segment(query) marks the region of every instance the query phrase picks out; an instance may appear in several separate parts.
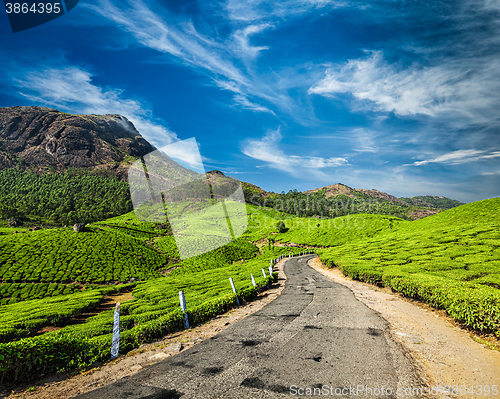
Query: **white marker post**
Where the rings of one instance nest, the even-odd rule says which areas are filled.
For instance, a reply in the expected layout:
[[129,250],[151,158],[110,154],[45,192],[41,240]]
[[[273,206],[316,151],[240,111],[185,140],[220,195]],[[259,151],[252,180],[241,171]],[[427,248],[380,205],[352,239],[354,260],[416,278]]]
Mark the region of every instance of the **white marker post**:
[[240,305],[239,299],[237,294],[235,286],[232,278],[229,278],[230,283],[233,291],[236,297],[236,301],[238,306]]
[[118,355],[119,351],[120,331],[120,303],[119,301],[116,305],[114,313],[113,334],[112,338],[111,353],[111,359],[115,359]]
[[256,284],[253,274],[251,273],[252,286],[253,285],[255,288]]
[[183,311],[184,315],[184,325],[186,329],[189,329],[188,314],[186,310],[187,310],[185,297],[184,295],[184,291],[180,290],[182,291],[179,291],[179,297],[181,310]]
[[269,271],[271,279],[273,276],[273,270],[272,266],[269,266]]

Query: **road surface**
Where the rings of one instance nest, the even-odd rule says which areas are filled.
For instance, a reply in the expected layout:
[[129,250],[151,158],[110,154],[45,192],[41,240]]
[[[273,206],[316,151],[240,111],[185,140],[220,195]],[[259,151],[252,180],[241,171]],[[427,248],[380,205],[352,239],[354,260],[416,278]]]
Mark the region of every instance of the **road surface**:
[[307,266],[307,261],[316,255],[308,255],[286,260],[284,271],[287,277],[286,287],[280,296],[260,310],[229,327],[217,335],[198,344],[183,352],[117,382],[78,396],[79,399],[123,398],[131,399],[140,398],[154,399],[181,398],[237,398],[344,397],[377,398],[400,397],[420,397],[421,382],[412,365],[398,345],[391,340],[386,321],[356,299],[349,289],[332,281]]

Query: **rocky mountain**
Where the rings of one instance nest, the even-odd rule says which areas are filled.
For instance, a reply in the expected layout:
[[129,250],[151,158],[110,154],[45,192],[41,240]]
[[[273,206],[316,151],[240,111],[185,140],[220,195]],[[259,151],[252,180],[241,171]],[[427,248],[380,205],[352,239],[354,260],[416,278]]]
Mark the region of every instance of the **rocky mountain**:
[[118,176],[125,178],[128,167],[135,158],[153,151],[154,147],[143,138],[128,119],[120,115],[74,115],[43,107],[17,107],[0,108],[0,169],[15,167],[40,172],[47,168],[62,170],[70,168],[103,169],[113,170]]
[[399,203],[405,205],[409,205],[405,201],[389,194],[373,189],[369,190],[360,188],[355,188],[355,189],[340,183],[335,184],[311,190],[304,191],[305,194],[312,193],[310,194],[319,192],[323,190],[326,199],[340,195],[344,195],[350,198],[357,198],[360,196],[357,193],[365,194],[371,197],[392,202]]

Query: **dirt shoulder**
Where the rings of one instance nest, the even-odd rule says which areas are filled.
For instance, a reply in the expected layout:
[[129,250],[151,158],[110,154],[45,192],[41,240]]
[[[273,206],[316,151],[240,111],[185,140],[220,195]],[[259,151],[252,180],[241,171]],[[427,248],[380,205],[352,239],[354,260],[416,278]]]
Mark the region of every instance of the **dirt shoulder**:
[[163,340],[143,345],[138,349],[94,369],[74,375],[65,374],[52,377],[20,386],[14,391],[0,392],[0,397],[17,398],[60,399],[70,398],[114,382],[125,377],[129,376],[166,358],[181,352],[217,334],[224,329],[245,317],[259,310],[280,295],[285,285],[286,277],[283,271],[284,260],[275,265],[278,271],[278,280],[269,289],[262,293],[253,301],[233,309],[227,313],[219,316],[206,323],[187,330],[167,335]]
[[[455,325],[452,319],[440,312],[423,305],[418,306],[398,295],[392,294],[372,285],[351,280],[342,275],[339,269],[329,269],[316,257],[308,262],[311,267],[334,281],[350,288],[358,299],[372,309],[376,311],[389,322],[391,333],[395,341],[401,343],[424,373],[423,378],[431,387],[442,386],[465,385],[468,389],[472,386],[491,387],[495,384],[500,391],[500,352],[489,348],[489,346],[474,341],[468,332]],[[483,397],[475,395],[466,394],[465,396],[459,395],[460,398]],[[500,395],[495,396],[489,395],[494,398]]]

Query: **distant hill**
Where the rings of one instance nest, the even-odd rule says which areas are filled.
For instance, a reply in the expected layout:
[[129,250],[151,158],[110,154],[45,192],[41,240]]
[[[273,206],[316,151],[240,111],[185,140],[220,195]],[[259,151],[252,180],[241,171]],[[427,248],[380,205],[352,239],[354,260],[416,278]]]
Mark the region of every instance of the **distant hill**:
[[[144,139],[129,120],[120,115],[73,115],[42,107],[10,107],[0,109],[0,219],[16,218],[29,222],[61,225],[79,222],[92,222],[132,211],[132,204],[127,179],[129,168],[140,157],[155,151],[154,147]],[[253,184],[242,182],[246,202],[256,205],[262,205],[299,216],[334,217],[355,213],[367,213],[391,215],[410,220],[419,219],[462,204],[458,201],[436,196],[423,196],[408,198],[398,198],[387,193],[372,189],[353,188],[340,183],[302,192],[291,190],[287,193],[268,192]],[[148,170],[150,177],[158,179],[165,188],[174,185],[195,174],[167,157],[157,164],[155,160]],[[219,171],[213,171],[206,173],[213,187],[222,195],[233,187],[232,180]]]
[[414,196],[416,197],[406,198],[402,197],[400,199],[410,204],[419,206],[423,206],[438,209],[442,209],[447,210],[464,204],[462,202],[444,197],[440,196]]
[[461,202],[443,197],[426,196],[409,198],[399,198],[384,192],[373,189],[352,188],[346,185],[339,183],[301,192],[293,189],[287,193],[277,193],[267,192],[256,186],[244,183],[246,201],[255,205],[264,205],[282,211],[300,216],[335,217],[358,213],[381,214],[396,216],[408,220],[420,219],[463,204]]

